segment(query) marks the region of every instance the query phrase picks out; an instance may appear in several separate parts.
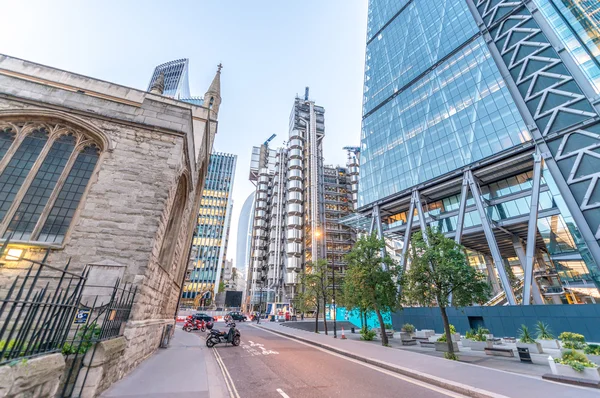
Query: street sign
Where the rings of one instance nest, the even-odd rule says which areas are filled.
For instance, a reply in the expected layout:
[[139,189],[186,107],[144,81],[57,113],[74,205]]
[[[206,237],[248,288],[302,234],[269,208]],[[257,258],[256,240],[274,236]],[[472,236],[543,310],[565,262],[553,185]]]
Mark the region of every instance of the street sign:
[[86,324],[89,318],[90,313],[90,309],[79,309],[73,321],[73,324]]

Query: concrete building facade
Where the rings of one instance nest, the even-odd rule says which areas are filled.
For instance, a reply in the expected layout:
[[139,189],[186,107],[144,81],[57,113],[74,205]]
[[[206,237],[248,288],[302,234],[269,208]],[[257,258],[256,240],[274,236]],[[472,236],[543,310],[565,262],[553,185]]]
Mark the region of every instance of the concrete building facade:
[[[196,106],[163,96],[160,81],[147,92],[95,79],[0,54],[0,193],[1,202],[0,233],[3,242],[12,234],[8,249],[15,249],[28,259],[40,259],[47,248],[51,250],[46,262],[61,267],[70,259],[70,272],[80,272],[88,263],[117,268],[123,281],[138,287],[130,317],[123,330],[127,345],[114,371],[122,377],[157,348],[166,324],[173,324],[188,259],[190,246],[215,133],[220,102],[220,68],[205,95],[213,107]],[[4,294],[11,281],[22,273],[25,265],[19,259],[6,256],[0,269],[0,294]]]
[[358,206],[363,218],[349,224],[403,241],[401,263],[404,267],[411,234],[432,225],[468,248],[470,264],[486,272],[496,295],[488,304],[596,303],[600,298],[600,122],[600,54],[598,16],[599,2],[539,0],[526,1],[458,0],[439,1],[427,0],[400,1],[371,0],[369,5]]

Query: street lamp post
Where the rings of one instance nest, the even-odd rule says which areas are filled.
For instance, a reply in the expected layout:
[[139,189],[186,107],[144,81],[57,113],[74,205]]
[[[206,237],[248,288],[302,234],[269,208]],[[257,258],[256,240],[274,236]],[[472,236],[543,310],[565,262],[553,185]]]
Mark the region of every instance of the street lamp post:
[[335,293],[336,295],[335,274],[335,252],[332,257],[332,274],[333,296],[333,328],[334,338],[337,338],[337,328],[336,321],[337,315],[336,300]]

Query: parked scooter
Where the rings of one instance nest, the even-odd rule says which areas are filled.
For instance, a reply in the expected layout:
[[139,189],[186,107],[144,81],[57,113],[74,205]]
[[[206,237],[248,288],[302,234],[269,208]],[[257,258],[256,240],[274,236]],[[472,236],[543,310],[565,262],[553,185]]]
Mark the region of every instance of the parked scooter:
[[207,335],[206,345],[210,348],[216,344],[223,343],[230,343],[234,346],[239,346],[241,341],[241,335],[239,331],[236,327],[235,323],[232,322],[227,324],[230,330],[226,332],[224,331],[222,332],[216,329],[212,329]]
[[200,320],[186,319],[186,321],[183,327],[183,331],[190,332],[194,330],[199,330],[203,332],[206,331],[206,326],[204,321]]

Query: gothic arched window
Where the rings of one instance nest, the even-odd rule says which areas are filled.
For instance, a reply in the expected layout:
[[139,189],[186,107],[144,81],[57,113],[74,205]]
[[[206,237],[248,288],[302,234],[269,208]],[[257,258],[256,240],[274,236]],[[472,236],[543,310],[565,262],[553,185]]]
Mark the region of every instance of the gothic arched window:
[[12,236],[12,241],[30,241],[57,244],[62,243],[68,229],[97,163],[102,144],[90,134],[60,124],[46,123],[9,123],[0,120],[0,236],[4,239]]

